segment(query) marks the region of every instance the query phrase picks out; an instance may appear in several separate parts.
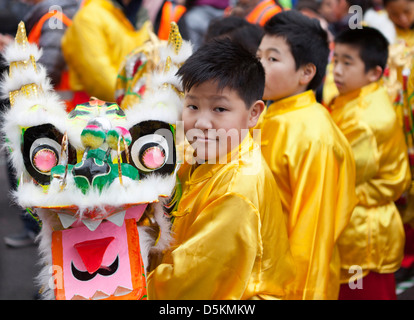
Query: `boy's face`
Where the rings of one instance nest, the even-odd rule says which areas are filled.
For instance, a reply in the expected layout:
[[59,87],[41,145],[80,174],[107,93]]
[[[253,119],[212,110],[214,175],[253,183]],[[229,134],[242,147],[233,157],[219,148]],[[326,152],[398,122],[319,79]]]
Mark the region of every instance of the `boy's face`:
[[335,43],[334,56],[333,60],[334,66],[333,73],[336,86],[340,94],[345,94],[361,88],[379,79],[378,76],[373,69],[365,73],[365,65],[363,61],[360,57],[360,49],[347,44]]
[[264,103],[260,100],[256,101],[248,110],[245,104],[236,91],[225,88],[222,90],[218,90],[216,83],[211,81],[207,81],[197,86],[193,86],[190,91],[186,92],[182,119],[184,123],[184,129],[187,139],[196,152],[196,159],[201,162],[209,160],[218,159],[224,156],[240,144],[250,128],[255,126],[260,115],[264,108]]
[[346,0],[323,0],[320,5],[319,12],[329,23],[332,23],[338,21],[348,14],[349,5],[347,4]]
[[295,61],[288,44],[283,37],[265,35],[262,40],[258,49],[257,54],[265,70],[266,79],[265,82],[265,88],[263,98],[265,100],[272,100],[276,101],[302,92],[306,90],[306,85],[301,84],[301,67],[297,71]]
[[397,26],[403,29],[408,29],[412,27],[414,23],[414,1],[406,0],[395,0],[387,3],[386,10],[391,21]]

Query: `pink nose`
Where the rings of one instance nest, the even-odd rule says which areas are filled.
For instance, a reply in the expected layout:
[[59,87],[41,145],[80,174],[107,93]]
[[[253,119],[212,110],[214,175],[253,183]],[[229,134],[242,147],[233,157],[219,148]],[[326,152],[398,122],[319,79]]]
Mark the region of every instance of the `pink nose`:
[[160,148],[156,147],[152,147],[147,149],[144,153],[142,157],[143,164],[149,169],[156,169],[160,167],[164,164],[165,159],[165,155],[163,151]]

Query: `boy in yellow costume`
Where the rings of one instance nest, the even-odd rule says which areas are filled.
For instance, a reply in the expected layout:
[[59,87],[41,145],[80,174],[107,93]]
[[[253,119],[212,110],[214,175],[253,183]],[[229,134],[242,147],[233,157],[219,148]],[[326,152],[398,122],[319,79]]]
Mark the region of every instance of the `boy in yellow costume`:
[[255,143],[249,133],[249,128],[254,127],[264,108],[262,97],[265,79],[263,67],[254,55],[239,45],[226,39],[208,42],[189,58],[179,70],[185,93],[185,102],[182,115],[184,130],[194,156],[187,159],[180,171],[183,193],[177,210],[174,214],[172,247],[164,255],[162,261],[148,276],[148,294],[150,299],[273,299],[283,297],[285,285],[294,278],[294,266],[289,249],[285,219],[274,179],[261,154],[259,145]]
[[296,280],[288,286],[286,299],[337,299],[339,291],[339,255],[336,245],[337,239],[349,221],[351,213],[356,203],[355,190],[355,166],[349,144],[324,107],[317,102],[313,91],[319,86],[324,74],[329,53],[327,35],[318,22],[292,10],[276,14],[265,26],[265,33],[257,53],[266,71],[266,83],[263,99],[274,101],[268,108],[260,125],[262,145],[262,152],[276,180],[280,192],[283,209],[288,217],[288,234],[292,252],[297,268]]
[[[151,22],[146,22],[142,27],[138,28],[128,19],[127,14],[132,15],[132,2],[125,0],[85,0],[82,7],[74,18],[72,24],[67,30],[62,40],[62,50],[69,69],[69,79],[71,88],[75,93],[74,103],[82,103],[89,100],[90,95],[106,101],[115,101],[115,85],[119,69],[125,57],[134,49],[150,39],[148,28],[151,28]],[[126,7],[129,2],[131,7]]]
[[414,33],[413,29],[414,25],[414,0],[383,0],[384,7],[387,12],[389,18],[393,23],[395,27],[396,35],[397,39],[403,39],[406,43],[410,47],[414,46]]
[[[414,173],[414,149],[413,138],[414,136],[412,110],[413,110],[413,78],[414,66],[413,62],[414,52],[414,1],[410,0],[384,0],[384,5],[395,27],[398,43],[390,47],[389,56],[389,75],[387,78],[388,87],[390,93],[396,96],[394,104],[401,123],[404,129],[407,144],[412,177]],[[414,225],[413,221],[414,213],[414,184],[412,180],[411,188],[397,203],[403,219],[406,237],[405,248],[405,255],[400,268],[397,280],[402,281],[409,278],[414,269]]]
[[[356,164],[356,191],[359,202],[354,211],[350,223],[338,241],[341,259],[341,284],[340,299],[396,299],[394,273],[399,267],[403,258],[404,238],[404,231],[401,217],[394,203],[409,186],[411,177],[405,140],[393,106],[386,90],[381,81],[381,77],[387,61],[388,53],[388,42],[378,30],[367,27],[362,29],[346,30],[335,38],[334,61],[334,77],[339,93],[330,106],[332,116],[351,144]],[[359,287],[350,284],[363,276]],[[350,273],[350,267],[356,265],[360,268]]]

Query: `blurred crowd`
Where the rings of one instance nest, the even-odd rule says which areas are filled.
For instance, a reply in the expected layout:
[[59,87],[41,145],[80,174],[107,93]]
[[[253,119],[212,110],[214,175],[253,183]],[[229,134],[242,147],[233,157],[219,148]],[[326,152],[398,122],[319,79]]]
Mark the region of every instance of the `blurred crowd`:
[[[238,33],[231,35],[250,43],[252,50],[256,49],[262,35],[261,28],[270,17],[284,10],[297,10],[308,16],[319,20],[323,28],[327,30],[331,41],[343,28],[365,24],[379,29],[391,44],[403,39],[408,46],[414,45],[412,26],[414,18],[413,2],[408,0],[230,0],[178,0],[174,1],[150,0],[0,0],[0,50],[13,39],[19,21],[24,21],[31,42],[35,42],[44,50],[40,63],[46,66],[53,84],[65,100],[69,109],[93,96],[106,100],[115,100],[115,82],[118,70],[126,55],[149,38],[150,29],[162,40],[167,39],[170,21],[177,21],[184,39],[191,41],[195,49],[208,40],[218,35]],[[317,96],[322,100],[322,90]],[[326,93],[328,101],[330,93]]]

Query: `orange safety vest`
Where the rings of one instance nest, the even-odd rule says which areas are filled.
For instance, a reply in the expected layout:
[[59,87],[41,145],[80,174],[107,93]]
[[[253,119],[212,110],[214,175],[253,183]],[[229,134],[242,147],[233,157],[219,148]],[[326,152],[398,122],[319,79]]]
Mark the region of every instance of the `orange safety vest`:
[[282,11],[283,9],[279,6],[272,0],[262,0],[246,17],[245,19],[249,22],[253,24],[258,24],[262,27],[266,22],[268,20],[276,14]]
[[186,7],[185,6],[176,4],[170,1],[166,1],[162,8],[161,19],[159,28],[158,33],[158,38],[161,40],[168,40],[169,33],[170,29],[170,24],[172,21],[177,22],[186,11]]
[[[38,45],[40,40],[42,27],[46,21],[53,17],[61,21],[68,27],[72,24],[72,20],[62,13],[54,10],[43,15],[41,19],[36,23],[30,32],[28,36],[28,40],[30,43],[34,43]],[[67,69],[62,72],[61,78],[59,82],[55,87],[55,89],[65,102],[66,106],[66,110],[69,111],[74,108],[73,101],[73,93],[70,89],[69,80],[69,73]]]

